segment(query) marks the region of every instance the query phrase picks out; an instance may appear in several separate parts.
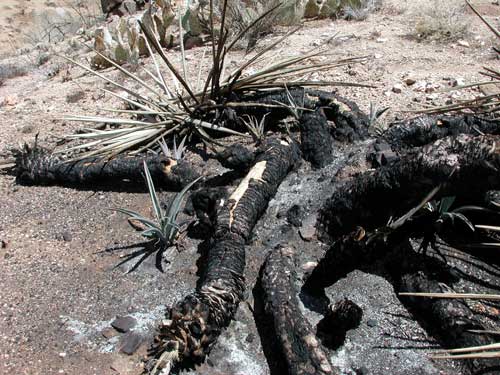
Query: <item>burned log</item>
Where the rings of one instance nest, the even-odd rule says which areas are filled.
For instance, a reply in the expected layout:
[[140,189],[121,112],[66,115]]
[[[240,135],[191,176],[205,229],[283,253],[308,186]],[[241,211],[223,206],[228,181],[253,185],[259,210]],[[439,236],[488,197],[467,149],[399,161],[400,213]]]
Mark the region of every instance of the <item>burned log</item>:
[[331,134],[335,140],[343,142],[351,142],[367,138],[369,134],[368,130],[370,122],[368,116],[362,111],[356,103],[340,96],[334,93],[328,93],[323,91],[313,90],[309,90],[308,95],[317,95],[318,98],[317,107],[322,108],[326,116],[327,120],[332,122],[334,126],[331,129]]
[[428,192],[441,184],[441,189],[435,197],[451,195],[459,197],[477,196],[482,198],[488,190],[498,189],[500,182],[498,171],[500,167],[500,154],[499,137],[490,135],[480,136],[459,135],[442,139],[421,149],[410,151],[398,161],[389,166],[384,166],[374,171],[367,172],[336,191],[320,211],[319,224],[320,235],[335,237],[351,231],[359,224],[368,230],[385,225],[391,217],[398,217],[419,203],[424,192]]
[[[244,106],[235,109],[238,116],[249,115],[259,118],[267,114],[269,122],[276,122],[294,114],[292,109],[303,117],[306,113],[321,109],[325,116],[324,126],[328,125],[332,137],[336,140],[343,142],[352,142],[356,140],[364,139],[368,136],[369,118],[359,107],[356,103],[340,96],[336,94],[320,90],[305,89],[300,87],[287,90],[280,89],[268,92],[258,92],[235,100],[250,103],[258,103],[260,106]],[[330,125],[325,120],[329,120]],[[302,121],[301,117],[298,121]]]
[[154,366],[153,372],[163,368],[169,368],[175,362],[190,360],[197,362],[203,360],[221,332],[231,321],[241,300],[243,299],[244,283],[243,273],[245,265],[245,245],[251,234],[254,226],[282,181],[299,160],[298,146],[292,141],[272,138],[265,141],[260,148],[260,152],[254,165],[219,211],[214,235],[212,240],[213,244],[208,254],[207,267],[197,290],[174,305],[167,314],[167,318],[161,325],[152,351],[153,359],[150,363]]
[[279,247],[269,253],[264,266],[262,278],[262,285],[265,292],[265,311],[273,317],[274,327],[283,353],[288,365],[288,375],[333,374],[332,368],[311,326],[300,310],[298,296],[299,291],[296,285],[297,278],[294,261],[294,250],[289,247]]
[[332,150],[332,144],[333,140],[331,136],[325,115],[321,109],[318,109],[313,112],[304,112],[300,119],[301,149],[304,159],[310,162],[314,168],[322,168],[333,161]]
[[489,134],[500,135],[500,121],[472,115],[461,115],[459,116],[425,116],[419,117],[395,124],[390,127],[382,134],[382,138],[388,142],[394,150],[403,150],[415,147],[421,147],[446,137],[462,134],[476,135]]
[[[485,327],[474,315],[474,314],[464,302],[458,299],[450,299],[404,296],[399,297],[418,316],[426,323],[428,330],[438,335],[442,342],[447,346],[451,348],[460,348],[487,345],[496,342],[486,335],[479,335],[471,331],[477,330],[484,331]],[[417,293],[440,293],[447,292],[439,282],[433,279],[423,272],[405,274],[401,279],[400,288],[400,292]],[[500,359],[478,359],[466,361],[466,363],[472,373],[491,373],[487,370],[494,366],[496,370],[500,364]]]
[[29,185],[93,186],[102,186],[115,185],[121,181],[126,180],[133,184],[144,186],[143,174],[144,168],[143,164],[145,161],[156,185],[172,191],[179,191],[190,182],[200,176],[188,162],[182,160],[178,161],[164,156],[121,156],[108,160],[100,158],[88,158],[76,161],[68,161],[44,148],[37,146],[31,147],[27,145],[15,153],[16,161],[11,171],[16,177],[16,182]]
[[224,149],[215,156],[222,166],[226,168],[241,172],[245,172],[252,166],[255,159],[255,153],[247,148],[240,144],[232,144]]

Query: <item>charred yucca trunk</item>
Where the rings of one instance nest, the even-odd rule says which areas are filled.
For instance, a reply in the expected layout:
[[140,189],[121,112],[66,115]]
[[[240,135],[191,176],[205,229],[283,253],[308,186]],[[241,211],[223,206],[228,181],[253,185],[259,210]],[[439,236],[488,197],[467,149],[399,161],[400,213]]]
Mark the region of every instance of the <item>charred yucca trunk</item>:
[[[234,109],[239,116],[250,115],[260,118],[268,113],[268,119],[275,122],[291,115],[292,113],[291,109],[303,114],[313,112],[318,109],[322,110],[324,115],[321,120],[325,127],[327,126],[333,138],[339,141],[348,142],[366,138],[368,134],[369,118],[355,103],[336,94],[320,90],[315,90],[300,88],[293,88],[289,90],[280,89],[268,92],[260,92],[250,95],[248,95],[243,98],[245,102],[258,103],[260,106],[245,106]],[[308,119],[303,116],[298,120]],[[242,100],[241,97],[236,100]],[[329,125],[327,121],[331,122]]]
[[23,149],[17,152],[16,159],[16,164],[13,170],[19,183],[34,185],[92,186],[116,184],[123,180],[128,180],[133,183],[144,185],[144,180],[142,176],[144,169],[143,165],[144,160],[156,185],[175,191],[181,189],[200,175],[185,161],[178,161],[162,156],[131,157],[121,156],[108,160],[100,158],[89,158],[78,161],[68,162],[45,149],[36,146],[32,148],[25,144]]
[[[304,287],[306,291],[316,294],[326,287],[332,284],[352,271],[377,262],[385,264],[385,272],[394,280],[400,292],[415,292],[438,293],[443,292],[442,282],[452,284],[458,281],[453,272],[442,262],[430,259],[426,261],[415,253],[408,240],[410,234],[418,230],[413,222],[408,222],[397,228],[383,227],[368,233],[360,228],[356,231],[337,240],[320,261],[306,282]],[[425,322],[431,332],[437,334],[445,346],[452,347],[469,347],[490,344],[494,342],[490,337],[470,332],[470,330],[484,331],[486,327],[476,318],[471,310],[463,302],[453,299],[438,299],[415,297],[401,297],[402,302],[410,306],[412,311]],[[499,364],[485,361],[470,362],[469,364],[473,370],[485,369],[488,365]]]
[[360,225],[369,230],[386,224],[390,217],[397,217],[417,205],[428,192],[441,185],[438,195],[442,196],[451,195],[462,197],[473,196],[482,197],[489,189],[498,189],[500,182],[498,170],[500,166],[500,138],[496,136],[478,136],[461,135],[440,140],[419,150],[413,150],[391,165],[382,167],[374,171],[367,172],[336,191],[323,207],[320,214],[320,230],[323,235],[337,236],[352,231],[356,225]]
[[266,260],[263,272],[262,283],[265,294],[266,312],[273,316],[274,328],[288,365],[288,374],[292,375],[333,374],[332,368],[315,335],[313,329],[299,309],[298,290],[296,283],[297,276],[295,270],[293,249],[289,247],[281,247],[270,252]]
[[[415,313],[426,321],[430,327],[430,330],[437,334],[445,345],[451,348],[457,348],[479,346],[491,344],[496,342],[486,335],[481,335],[470,331],[476,330],[485,331],[484,327],[465,303],[457,299],[426,298],[418,297],[401,297],[402,301],[409,305]],[[401,281],[400,292],[419,293],[440,293],[447,292],[439,282],[431,278],[422,272],[403,275]],[[468,366],[473,373],[496,373],[496,371],[491,372],[487,370],[493,366],[497,371],[500,364],[500,359],[474,359],[467,362]]]
[[291,115],[290,109],[286,108],[295,106],[301,108],[313,109],[316,102],[316,98],[309,98],[306,94],[307,90],[303,88],[299,87],[287,90],[281,89],[269,91],[258,92],[236,99],[239,101],[250,103],[257,103],[257,106],[246,105],[236,109],[236,113],[240,116],[247,115],[253,116],[260,118],[268,113],[268,121],[271,123],[275,123]]
[[356,103],[333,93],[328,93],[323,91],[313,90],[309,90],[308,95],[316,95],[318,98],[317,107],[322,108],[326,116],[327,120],[332,122],[331,132],[334,139],[343,142],[352,142],[357,140],[364,139],[368,136],[369,119],[367,115],[360,109]]
[[209,250],[207,266],[201,283],[197,290],[173,306],[168,315],[168,319],[161,324],[153,351],[157,369],[170,366],[172,362],[188,359],[196,361],[203,360],[221,332],[231,321],[243,296],[244,286],[243,272],[245,265],[245,244],[252,232],[254,226],[282,181],[298,161],[298,147],[294,142],[274,138],[265,141],[261,148],[254,165],[218,213],[216,229],[213,238],[213,247]]
[[310,162],[314,168],[321,168],[329,164],[333,161],[332,150],[332,144],[333,140],[330,133],[325,115],[321,109],[317,109],[315,112],[304,112],[301,117],[300,122],[301,144],[301,148],[304,159]]
[[382,137],[391,145],[394,150],[402,150],[414,147],[420,147],[436,141],[436,140],[451,136],[456,136],[460,134],[480,135],[481,134],[500,134],[500,121],[496,120],[491,120],[473,115],[463,115],[459,116],[425,116],[419,117],[400,123],[393,125],[383,133]]

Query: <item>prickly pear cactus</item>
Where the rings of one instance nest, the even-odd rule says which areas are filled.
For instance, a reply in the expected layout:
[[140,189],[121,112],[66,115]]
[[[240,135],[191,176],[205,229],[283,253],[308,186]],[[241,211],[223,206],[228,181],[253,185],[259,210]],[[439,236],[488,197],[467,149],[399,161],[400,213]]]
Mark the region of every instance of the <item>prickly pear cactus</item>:
[[[144,12],[145,13],[121,17],[115,17],[108,25],[99,27],[95,31],[94,48],[101,54],[121,65],[125,63],[137,64],[139,56],[148,54],[146,45],[144,40],[140,33],[139,20],[147,27],[155,33],[161,44],[167,47],[172,45],[175,39],[172,33],[171,27],[174,23],[180,8],[176,11],[170,0],[157,0],[149,4]],[[110,63],[100,55],[96,54],[92,60],[92,65],[96,68],[102,68],[110,66]]]

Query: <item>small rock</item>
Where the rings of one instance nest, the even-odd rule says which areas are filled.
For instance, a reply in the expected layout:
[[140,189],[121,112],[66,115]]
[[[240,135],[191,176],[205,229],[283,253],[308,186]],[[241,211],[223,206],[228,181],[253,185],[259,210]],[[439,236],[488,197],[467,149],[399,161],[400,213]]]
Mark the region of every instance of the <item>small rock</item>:
[[20,131],[24,134],[28,134],[33,132],[34,130],[34,126],[30,124],[26,124],[28,125],[23,126]]
[[381,54],[376,54],[374,55],[375,59],[379,59],[383,57],[383,55]]
[[58,357],[64,358],[68,355],[66,354],[68,353],[62,352],[58,354],[60,356]]
[[470,46],[470,45],[467,41],[461,40],[460,40],[456,43],[459,45],[463,47],[469,48]]
[[463,86],[465,83],[464,79],[462,78],[453,78],[451,79],[450,80],[450,86],[455,87],[459,86]]
[[133,332],[129,332],[123,336],[118,344],[119,351],[127,355],[131,355],[135,353],[141,344],[143,340],[143,338],[140,334]]
[[395,93],[401,93],[403,90],[403,86],[400,84],[396,84],[392,87],[392,91]]
[[72,235],[69,231],[66,231],[59,233],[55,235],[56,240],[68,242],[72,241]]
[[369,374],[369,370],[364,366],[361,367],[355,370],[356,375],[367,375]]
[[377,326],[377,321],[374,319],[368,319],[366,323],[369,327],[373,327]]
[[316,234],[316,227],[315,227],[317,219],[317,214],[312,214],[307,217],[303,220],[301,228],[299,229],[299,233],[301,237],[304,241],[310,241],[314,239]]
[[118,316],[111,324],[111,326],[119,332],[124,333],[125,333],[131,330],[136,324],[136,319],[130,316]]
[[415,84],[417,81],[415,79],[411,78],[406,78],[405,81],[404,81],[407,86],[411,86]]
[[246,338],[245,341],[248,343],[252,343],[255,339],[255,335],[253,333],[249,333]]
[[317,262],[310,261],[305,263],[301,266],[302,270],[307,273],[308,272],[310,272],[315,269],[318,264]]
[[300,227],[302,224],[302,220],[304,216],[305,212],[304,211],[300,205],[295,204],[288,210],[286,214],[287,222],[292,225],[296,227]]
[[109,339],[116,336],[118,333],[114,328],[110,327],[105,327],[101,332],[101,334],[104,338]]
[[378,38],[377,37],[376,42],[381,43],[383,43],[387,42],[388,39],[386,38]]

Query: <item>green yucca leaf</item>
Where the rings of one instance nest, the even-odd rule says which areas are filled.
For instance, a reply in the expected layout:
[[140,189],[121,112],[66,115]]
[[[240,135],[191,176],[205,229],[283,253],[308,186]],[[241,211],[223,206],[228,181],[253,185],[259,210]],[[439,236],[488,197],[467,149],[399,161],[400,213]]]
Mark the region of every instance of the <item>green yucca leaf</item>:
[[439,208],[439,212],[441,213],[445,213],[449,211],[449,209],[452,205],[454,202],[456,197],[455,196],[451,196],[449,197],[443,197],[440,202]]
[[167,210],[167,217],[170,221],[171,223],[175,223],[178,215],[180,211],[180,207],[183,199],[188,190],[202,178],[204,176],[201,176],[191,182],[182,189],[175,197],[169,206]]
[[157,195],[153,181],[148,168],[147,165],[146,161],[143,162],[144,168],[144,170],[148,188],[148,190],[152,203],[155,216],[158,222],[162,222],[161,221],[164,215]]

